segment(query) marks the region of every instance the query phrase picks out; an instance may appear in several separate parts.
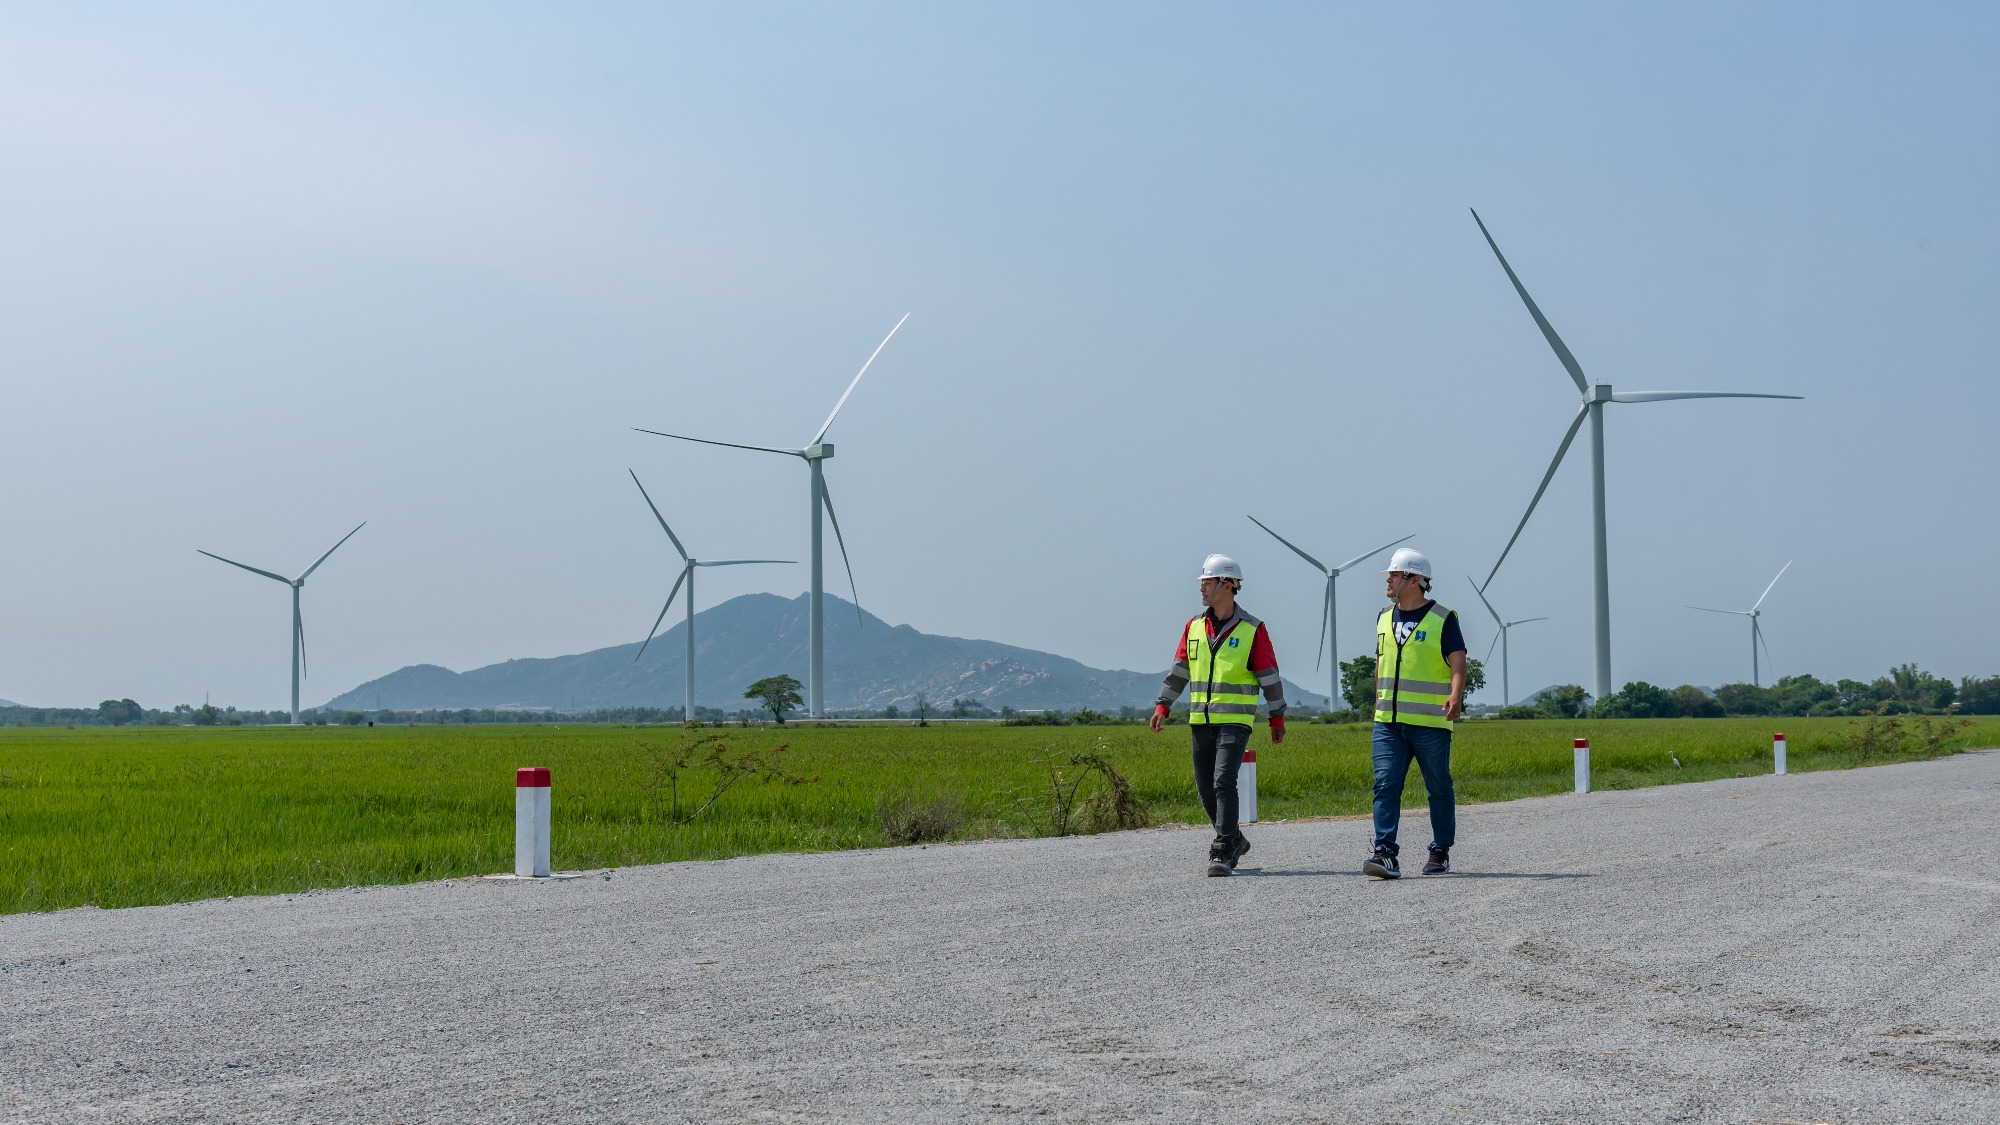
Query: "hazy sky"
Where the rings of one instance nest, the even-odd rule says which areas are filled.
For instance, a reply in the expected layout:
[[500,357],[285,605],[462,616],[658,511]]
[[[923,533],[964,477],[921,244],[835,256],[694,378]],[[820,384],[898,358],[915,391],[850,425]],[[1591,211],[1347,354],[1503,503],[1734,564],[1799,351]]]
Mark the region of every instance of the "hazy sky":
[[[1747,624],[1681,606],[1746,606],[1790,558],[1764,617],[1778,672],[1871,677],[1906,659],[1946,675],[1996,674],[1994,309],[2000,294],[2000,17],[1984,6],[1008,5],[478,5],[9,6],[0,20],[0,512],[0,697],[44,705],[201,702],[277,708],[288,698],[286,590],[195,554],[197,547],[294,574],[362,519],[370,522],[306,587],[310,705],[399,666],[567,653],[641,638],[672,581],[671,552],[624,473],[636,468],[698,556],[806,558],[806,472],[800,462],[637,435],[639,425],[761,444],[803,445],[882,334],[912,313],[835,424],[829,478],[866,608],[897,624],[1051,650],[1105,667],[1163,667],[1207,551],[1235,553],[1289,676],[1312,685],[1320,578],[1243,518],[1253,512],[1329,563],[1414,531],[1481,653],[1492,633],[1462,575],[1491,566],[1575,409],[1576,394],[1475,229],[1474,206],[1592,378],[1621,388],[1798,392],[1807,401],[1615,405],[1607,422],[1615,679],[1714,684],[1748,678]],[[1515,689],[1590,680],[1588,456],[1580,441],[1490,593],[1509,616],[1551,616],[1514,634]],[[707,571],[701,600],[804,589],[804,567]],[[1380,582],[1368,573],[1343,582],[1341,651],[1365,647]]]

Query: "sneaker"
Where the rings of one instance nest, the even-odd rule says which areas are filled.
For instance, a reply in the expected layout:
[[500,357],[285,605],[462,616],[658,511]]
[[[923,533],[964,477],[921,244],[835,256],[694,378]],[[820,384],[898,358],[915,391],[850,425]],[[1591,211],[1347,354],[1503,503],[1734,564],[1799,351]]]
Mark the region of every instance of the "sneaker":
[[1232,845],[1218,842],[1211,844],[1207,864],[1207,875],[1211,877],[1226,877],[1232,875],[1236,851]]
[[1364,874],[1382,879],[1395,879],[1400,877],[1400,870],[1396,856],[1379,846],[1361,868]]
[[1433,846],[1428,849],[1427,860],[1422,869],[1422,873],[1426,875],[1433,875],[1449,873],[1450,865],[1448,849]]
[[1248,854],[1252,848],[1248,839],[1239,832],[1233,852],[1228,862],[1230,867],[1233,871],[1242,857]]

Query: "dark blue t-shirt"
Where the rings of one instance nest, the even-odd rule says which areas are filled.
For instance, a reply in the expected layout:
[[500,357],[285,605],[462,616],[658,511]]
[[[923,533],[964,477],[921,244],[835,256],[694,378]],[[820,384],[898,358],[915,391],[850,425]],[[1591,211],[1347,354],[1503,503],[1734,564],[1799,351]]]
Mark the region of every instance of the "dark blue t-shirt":
[[[1393,608],[1393,626],[1397,640],[1406,643],[1411,632],[1436,603],[1428,600],[1423,607],[1413,610],[1404,610],[1398,606]],[[1448,658],[1452,653],[1467,651],[1459,621],[1455,611],[1447,611],[1442,638],[1442,652]]]

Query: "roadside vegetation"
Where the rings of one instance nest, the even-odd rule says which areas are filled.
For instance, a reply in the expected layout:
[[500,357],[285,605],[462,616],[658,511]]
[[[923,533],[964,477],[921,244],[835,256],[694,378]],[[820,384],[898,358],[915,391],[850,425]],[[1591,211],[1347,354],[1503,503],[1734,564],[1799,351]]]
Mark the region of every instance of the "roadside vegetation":
[[[825,726],[796,722],[780,728],[577,725],[28,728],[0,730],[0,912],[156,904],[209,897],[424,880],[511,870],[514,769],[543,764],[554,769],[554,862],[572,870],[783,851],[811,851],[1201,822],[1182,732],[1153,735],[1138,726]],[[1601,790],[1769,773],[1771,731],[1785,730],[1794,773],[1920,759],[2000,742],[2000,721],[1873,716],[1854,719],[1542,720],[1461,723],[1453,760],[1461,801],[1473,803],[1569,791],[1572,737],[1592,739],[1594,785]],[[1284,746],[1271,747],[1260,732],[1259,808],[1264,820],[1364,814],[1372,787],[1367,725],[1294,725]],[[1405,803],[1423,804],[1421,778],[1413,772]]]

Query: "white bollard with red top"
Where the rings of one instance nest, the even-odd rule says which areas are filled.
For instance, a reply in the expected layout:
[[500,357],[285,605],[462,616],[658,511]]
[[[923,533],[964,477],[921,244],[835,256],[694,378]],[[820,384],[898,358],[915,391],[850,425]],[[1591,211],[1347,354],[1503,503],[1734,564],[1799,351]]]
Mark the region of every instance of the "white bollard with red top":
[[547,767],[531,767],[517,769],[516,835],[515,876],[522,878],[545,878],[550,876],[551,774]]
[[1255,823],[1257,817],[1256,764],[1255,752],[1253,748],[1246,748],[1238,778],[1239,824]]
[[1589,744],[1587,738],[1575,738],[1574,743],[1575,793],[1587,795],[1590,791],[1590,777]]
[[1776,775],[1785,775],[1787,771],[1787,748],[1785,733],[1779,732],[1774,734],[1773,748],[1775,772]]

